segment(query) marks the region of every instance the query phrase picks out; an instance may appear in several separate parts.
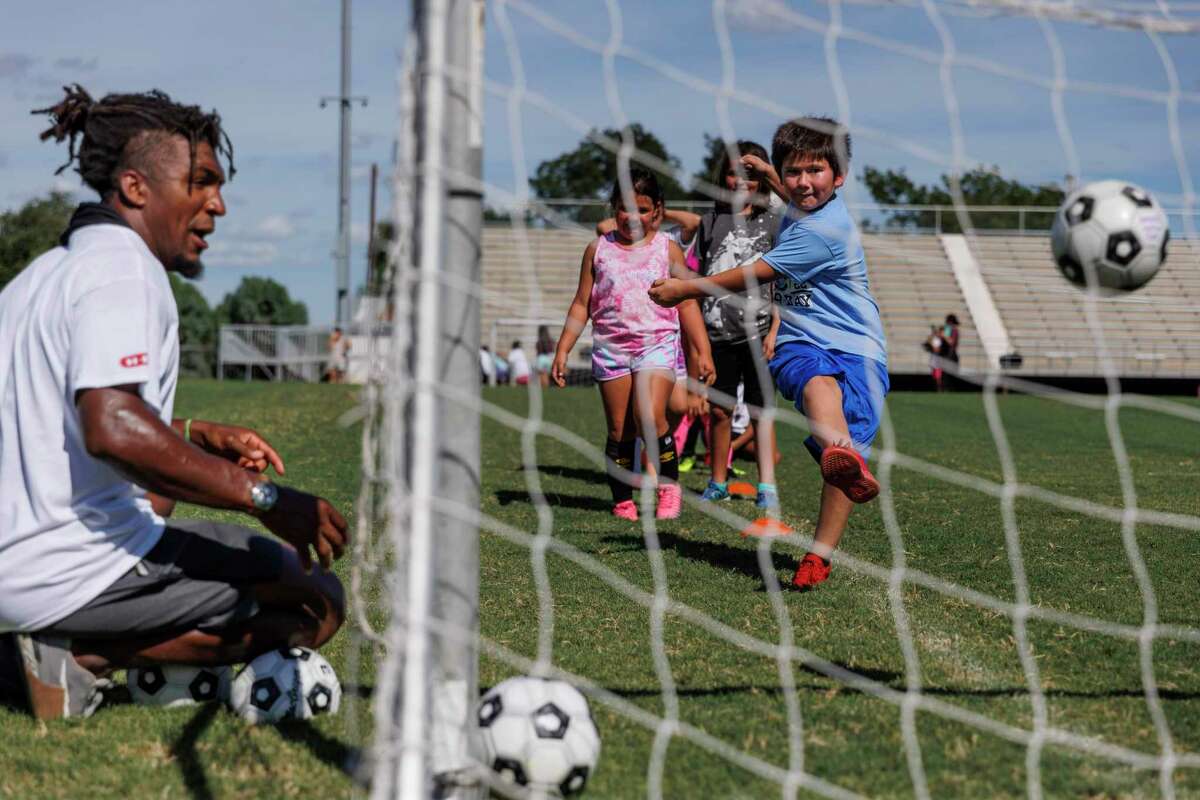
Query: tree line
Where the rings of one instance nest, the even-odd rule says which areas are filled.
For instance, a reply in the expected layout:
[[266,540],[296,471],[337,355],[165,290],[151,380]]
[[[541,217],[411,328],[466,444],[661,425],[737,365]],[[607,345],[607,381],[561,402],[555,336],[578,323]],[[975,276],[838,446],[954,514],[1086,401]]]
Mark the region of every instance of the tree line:
[[[182,354],[186,373],[210,375],[215,371],[214,353],[220,324],[305,325],[308,321],[308,310],[303,302],[293,300],[283,285],[269,278],[248,276],[213,309],[195,285],[170,272],[169,280],[179,311]],[[53,191],[46,197],[30,200],[18,209],[0,213],[0,290],[34,259],[56,245],[76,205],[69,194]]]
[[[712,198],[702,187],[721,184],[721,176],[715,175],[727,150],[724,138],[705,133],[702,165],[684,186],[677,177],[682,162],[670,152],[660,138],[636,122],[623,130],[611,128],[591,130],[576,147],[540,163],[528,183],[538,199],[574,198],[588,200],[606,200],[616,174],[617,158],[611,143],[630,140],[644,158],[638,161],[656,171],[667,202],[684,200],[705,201]],[[959,176],[959,189],[967,206],[1059,206],[1066,192],[1057,183],[1029,184],[1003,177],[998,167],[978,166]],[[859,176],[875,203],[889,205],[955,206],[950,175],[943,174],[936,183],[922,185],[913,181],[903,169],[879,169],[866,165]],[[955,214],[930,211],[882,211],[880,217],[888,228],[931,229],[939,219],[942,232],[961,233],[960,221]],[[978,229],[1010,229],[1017,226],[1012,212],[971,212],[971,224]],[[577,208],[558,209],[559,213],[579,222],[592,222],[610,212],[602,204]],[[1051,228],[1053,214],[1031,213],[1025,217],[1025,228],[1032,230]],[[488,209],[487,218],[491,221],[509,219],[503,210]],[[673,172],[655,169],[655,164],[664,166]]]

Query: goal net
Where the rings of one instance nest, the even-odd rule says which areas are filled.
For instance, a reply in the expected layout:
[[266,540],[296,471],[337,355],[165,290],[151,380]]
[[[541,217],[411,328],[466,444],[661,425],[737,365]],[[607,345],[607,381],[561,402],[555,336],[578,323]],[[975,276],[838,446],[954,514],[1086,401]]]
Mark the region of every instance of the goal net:
[[[1200,405],[1139,390],[1195,385],[1200,373],[1200,261],[1192,164],[1200,157],[1200,5],[1192,2],[989,0],[744,0],[560,3],[531,0],[418,1],[402,49],[391,276],[394,339],[364,387],[363,477],[351,582],[352,672],[375,691],[350,712],[368,745],[360,772],[372,797],[526,793],[491,774],[472,736],[479,690],[517,673],[562,678],[588,695],[604,747],[589,790],[595,796],[693,796],[1200,795],[1200,684],[1195,569],[1200,552]],[[558,335],[614,174],[576,196],[548,196],[545,186],[584,187],[589,168],[645,166],[684,190],[666,205],[703,211],[715,200],[744,202],[700,172],[706,156],[744,138],[768,145],[779,123],[813,113],[848,127],[855,147],[842,195],[861,229],[870,280],[882,312],[893,382],[870,463],[883,488],[876,502],[854,510],[828,584],[804,594],[788,589],[793,570],[813,542],[821,480],[802,444],[809,422],[787,401],[774,409],[785,536],[739,536],[758,513],[751,501],[700,503],[702,466],[685,476],[682,518],[660,522],[646,490],[636,524],[611,517],[600,396],[594,386],[544,387],[538,340]],[[1070,189],[1111,176],[1148,188],[1167,211],[1172,237],[1167,263],[1146,290],[1113,298],[1080,293],[1059,275],[1050,253],[1048,204],[988,198],[985,178]],[[960,358],[932,364],[954,372],[960,393],[915,392],[932,366],[920,344],[949,312],[961,319]],[[486,364],[518,341],[528,357],[529,380],[504,387]],[[577,383],[590,384],[589,330],[568,361]],[[634,137],[635,127],[653,132],[668,154]],[[610,161],[557,159],[581,148]],[[619,475],[640,487],[639,469]]]

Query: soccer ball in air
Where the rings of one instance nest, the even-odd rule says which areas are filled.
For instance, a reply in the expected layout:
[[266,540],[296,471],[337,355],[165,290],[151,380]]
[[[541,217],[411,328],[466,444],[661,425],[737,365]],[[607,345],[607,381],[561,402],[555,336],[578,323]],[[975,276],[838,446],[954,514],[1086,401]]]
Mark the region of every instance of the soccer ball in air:
[[1138,289],[1152,279],[1166,258],[1169,234],[1166,214],[1150,193],[1134,184],[1113,180],[1090,183],[1069,195],[1056,214],[1052,229],[1052,250],[1059,269],[1068,280],[1081,287],[1093,286],[1097,291],[1108,293]]
[[478,707],[478,721],[487,763],[501,780],[550,796],[574,797],[583,791],[600,755],[600,740],[585,697],[574,687],[563,681],[528,677],[516,677],[505,680],[486,693]]
[[230,705],[234,712],[252,724],[268,724],[290,719],[308,719],[318,715],[336,713],[340,705],[341,687],[333,668],[323,657],[313,650],[301,646],[266,652],[248,664],[233,681],[230,694]]
[[205,667],[182,665],[151,665],[127,670],[127,686],[134,701],[139,704],[172,707],[190,706],[204,703],[222,701],[229,697],[232,669],[227,666]]

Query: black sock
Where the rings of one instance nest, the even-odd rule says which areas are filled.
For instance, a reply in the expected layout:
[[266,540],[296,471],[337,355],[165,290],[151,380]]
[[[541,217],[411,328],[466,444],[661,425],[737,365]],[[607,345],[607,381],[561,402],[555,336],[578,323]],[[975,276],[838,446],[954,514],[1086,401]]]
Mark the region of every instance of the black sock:
[[659,456],[659,475],[677,483],[679,475],[677,454],[676,454],[673,434],[669,432],[658,440]]
[[613,468],[615,466],[627,471],[632,470],[636,440],[621,442],[610,438],[606,440],[605,451],[607,466],[608,481],[613,499],[614,505],[627,500],[632,500],[633,494],[633,488],[625,479],[618,476]]

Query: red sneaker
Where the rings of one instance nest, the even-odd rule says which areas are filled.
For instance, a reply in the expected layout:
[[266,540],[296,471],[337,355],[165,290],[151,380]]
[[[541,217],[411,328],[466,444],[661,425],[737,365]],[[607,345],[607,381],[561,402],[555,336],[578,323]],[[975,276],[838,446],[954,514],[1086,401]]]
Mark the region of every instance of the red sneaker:
[[820,467],[824,481],[840,489],[853,503],[860,504],[868,502],[876,497],[880,490],[879,483],[870,472],[865,461],[859,453],[850,447],[832,445],[825,448],[821,456]]
[[631,521],[637,521],[638,517],[638,506],[631,500],[624,500],[614,505],[612,513],[619,518]]
[[802,591],[809,590],[828,579],[831,569],[820,557],[812,553],[808,553],[803,558],[792,581],[792,586]]

